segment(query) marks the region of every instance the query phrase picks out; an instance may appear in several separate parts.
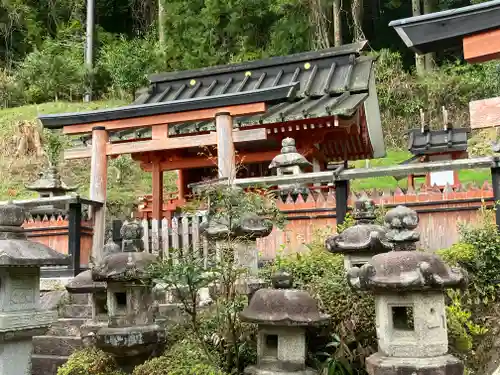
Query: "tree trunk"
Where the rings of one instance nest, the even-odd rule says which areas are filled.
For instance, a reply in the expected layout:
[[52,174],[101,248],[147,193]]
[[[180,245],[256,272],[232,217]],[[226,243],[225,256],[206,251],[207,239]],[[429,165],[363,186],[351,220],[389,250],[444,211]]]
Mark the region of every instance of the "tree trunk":
[[362,28],[363,22],[363,13],[364,7],[363,0],[352,0],[351,5],[351,11],[353,22],[353,40],[354,42],[366,39]]
[[342,17],[341,10],[342,12],[341,4],[341,0],[334,0],[333,3],[333,16],[334,38],[334,45],[337,47],[342,45],[343,44],[342,39]]
[[[424,74],[425,70],[425,61],[424,56],[416,54],[415,53],[416,71],[418,75],[420,75]],[[413,16],[417,16],[421,15],[421,9],[420,0],[412,0],[412,10]]]
[[164,48],[166,43],[165,28],[165,10],[163,2],[165,0],[158,0],[158,24],[159,42],[161,47]]
[[[432,53],[425,54],[424,57],[425,70],[428,72],[433,70],[435,66],[435,53],[430,52]],[[437,9],[437,5],[436,0],[423,0],[423,14],[434,13]]]

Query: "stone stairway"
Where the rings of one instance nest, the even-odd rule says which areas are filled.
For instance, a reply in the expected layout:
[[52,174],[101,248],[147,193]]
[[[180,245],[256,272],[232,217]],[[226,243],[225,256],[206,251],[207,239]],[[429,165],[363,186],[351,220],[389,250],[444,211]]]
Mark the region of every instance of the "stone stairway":
[[58,310],[59,318],[57,322],[52,325],[44,336],[37,336],[33,338],[33,342],[34,348],[32,358],[32,375],[56,375],[58,367],[67,361],[68,357],[76,350],[82,348],[82,342],[80,338],[80,326],[90,317],[91,311],[88,302],[88,296],[83,294],[79,295],[70,295],[65,292],[58,292],[60,297],[52,295],[46,299],[51,299],[47,308]]
[[[80,336],[80,326],[91,317],[91,308],[88,304],[89,296],[86,294],[70,294],[65,291],[55,291],[42,294],[41,301],[42,308],[52,310],[58,310],[59,320],[52,325],[44,336],[37,336],[33,338],[33,342],[34,348],[32,358],[32,375],[56,375],[58,367],[65,363],[70,355],[75,351],[82,348],[83,346]],[[179,305],[170,303],[168,304],[160,304],[159,311],[158,323],[167,327],[171,324],[179,323],[184,320]]]

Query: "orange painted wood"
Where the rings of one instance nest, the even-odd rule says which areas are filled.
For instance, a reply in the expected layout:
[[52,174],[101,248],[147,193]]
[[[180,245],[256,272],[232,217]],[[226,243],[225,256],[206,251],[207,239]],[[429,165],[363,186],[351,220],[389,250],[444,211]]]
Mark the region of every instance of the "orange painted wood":
[[63,134],[79,134],[91,132],[93,127],[98,126],[103,126],[108,130],[119,130],[158,125],[180,123],[184,122],[209,120],[215,118],[216,114],[220,112],[227,112],[232,116],[242,116],[263,113],[266,111],[266,103],[256,103],[232,106],[174,113],[151,116],[131,118],[91,123],[89,124],[74,124],[63,127]]
[[[132,142],[120,143],[108,143],[106,147],[106,152],[107,156],[167,150],[211,146],[217,144],[217,136],[215,132],[208,134],[187,136],[164,139],[156,139]],[[265,140],[267,139],[267,130],[262,128],[237,131],[233,131],[233,140],[235,143]],[[65,150],[64,156],[65,160],[86,158],[90,157],[92,153],[91,147]]]
[[162,125],[158,125],[152,126],[152,139],[167,139],[168,137],[168,124],[164,124]]
[[[108,132],[103,129],[98,129],[94,128],[92,132],[91,168],[90,185],[90,199],[106,202],[107,190],[107,162],[106,147],[108,143]],[[93,211],[94,223],[94,233],[92,251],[93,258],[97,261],[101,260],[104,246],[106,218],[105,217],[106,209],[103,207]]]
[[153,162],[152,169],[152,186],[153,208],[153,219],[161,220],[163,217],[162,213],[163,199],[163,171],[161,170],[161,166],[159,160]]
[[493,30],[482,33],[469,36],[463,38],[463,43],[464,59],[470,63],[478,63],[500,58],[500,29]]
[[486,99],[473,101],[469,102],[470,120],[470,124],[472,129],[484,128],[488,128],[500,126],[500,97]]
[[[215,167],[216,165],[215,161],[206,157],[194,157],[184,158],[180,157],[174,159],[162,161],[161,166],[162,170],[174,170],[198,168]],[[246,152],[238,153],[236,156],[236,164],[250,164],[271,161],[281,151],[277,150],[278,151],[267,151],[250,153]],[[145,171],[152,172],[152,163],[142,163],[141,168]]]
[[[62,254],[67,254],[69,237],[68,230],[68,221],[62,218],[55,220],[51,219],[45,220],[38,218],[34,220],[32,219],[24,222],[23,227],[30,241],[40,243],[50,247],[58,252]],[[92,250],[93,228],[93,224],[90,222],[83,221],[82,226],[80,242],[80,252],[81,266],[88,267],[88,260]]]

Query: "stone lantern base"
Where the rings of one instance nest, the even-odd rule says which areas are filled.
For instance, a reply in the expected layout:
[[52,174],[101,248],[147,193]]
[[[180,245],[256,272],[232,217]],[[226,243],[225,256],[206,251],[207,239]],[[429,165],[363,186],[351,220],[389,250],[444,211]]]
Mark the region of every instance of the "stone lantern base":
[[419,358],[387,357],[377,353],[366,359],[366,367],[369,375],[464,375],[464,365],[460,360],[450,355],[438,356],[439,357]]
[[292,371],[288,371],[280,366],[274,366],[270,362],[269,364],[257,366],[250,366],[244,369],[244,375],[318,375],[318,372],[311,368],[306,368],[302,370]]

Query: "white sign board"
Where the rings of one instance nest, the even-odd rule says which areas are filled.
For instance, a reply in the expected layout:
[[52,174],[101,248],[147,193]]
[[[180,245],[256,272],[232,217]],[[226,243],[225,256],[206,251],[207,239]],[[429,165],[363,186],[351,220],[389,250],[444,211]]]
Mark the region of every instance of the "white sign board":
[[430,175],[430,182],[431,186],[437,185],[438,186],[446,186],[447,184],[452,185],[454,185],[454,172],[452,171],[441,171],[439,172],[431,172]]

